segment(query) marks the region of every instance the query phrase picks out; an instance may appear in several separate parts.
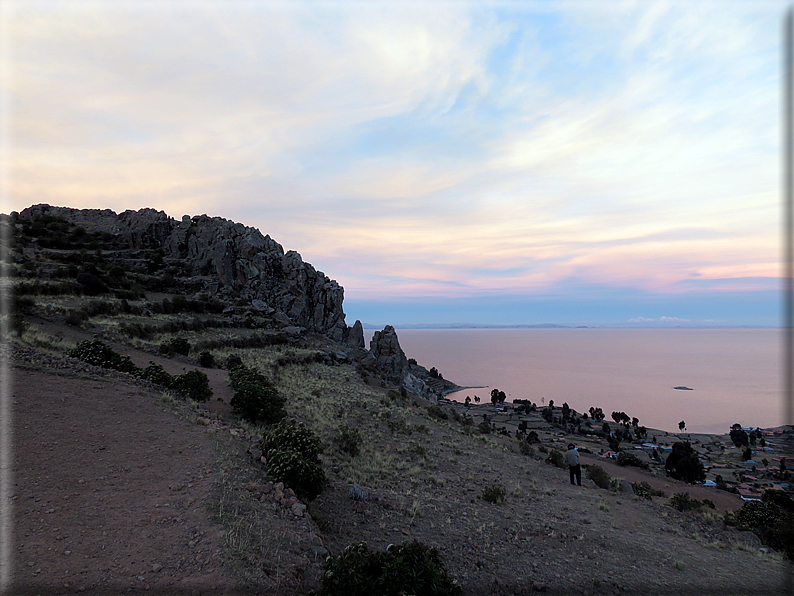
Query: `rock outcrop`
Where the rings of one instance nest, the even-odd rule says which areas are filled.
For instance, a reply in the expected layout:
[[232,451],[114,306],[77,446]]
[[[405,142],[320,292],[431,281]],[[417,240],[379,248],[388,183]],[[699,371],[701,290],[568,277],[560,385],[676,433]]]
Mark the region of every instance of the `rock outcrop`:
[[382,331],[376,331],[373,336],[370,343],[370,351],[375,360],[377,368],[392,382],[401,382],[402,378],[408,367],[408,363],[405,354],[401,348],[399,342],[395,329],[390,325],[386,325]]
[[36,205],[21,211],[20,218],[35,219],[44,215],[59,217],[92,231],[107,232],[124,239],[131,250],[161,249],[164,259],[181,259],[188,268],[204,273],[205,290],[210,294],[221,298],[246,301],[261,311],[266,311],[284,326],[297,326],[326,335],[335,341],[363,348],[363,334],[360,323],[351,329],[346,326],[342,305],[344,292],[343,287],[307,262],[295,251],[285,252],[280,244],[256,229],[218,217],[198,216],[185,216],[178,222],[163,212],[152,209],[130,210],[117,214],[110,210],[78,209],[40,205]]
[[397,384],[425,399],[436,402],[439,396],[426,382],[411,372],[411,368],[405,354],[400,346],[397,334],[393,326],[388,325],[381,331],[376,331],[370,343],[369,355],[374,361],[374,365],[384,376],[389,381]]

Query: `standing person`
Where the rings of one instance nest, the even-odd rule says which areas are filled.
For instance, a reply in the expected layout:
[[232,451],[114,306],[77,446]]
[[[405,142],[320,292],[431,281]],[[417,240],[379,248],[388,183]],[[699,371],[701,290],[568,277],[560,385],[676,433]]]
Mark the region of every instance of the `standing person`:
[[581,470],[579,454],[574,444],[568,444],[568,450],[565,455],[565,459],[569,466],[571,484],[574,485],[574,479],[575,477],[578,485],[581,486]]

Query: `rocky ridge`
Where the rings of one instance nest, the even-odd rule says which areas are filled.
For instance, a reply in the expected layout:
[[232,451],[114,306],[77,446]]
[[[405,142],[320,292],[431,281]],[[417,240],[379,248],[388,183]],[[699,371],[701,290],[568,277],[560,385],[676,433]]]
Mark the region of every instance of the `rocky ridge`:
[[[179,221],[155,209],[128,210],[118,214],[108,209],[79,209],[38,204],[11,216],[17,227],[37,222],[69,222],[71,233],[103,235],[111,240],[96,252],[111,263],[120,264],[127,271],[144,273],[161,264],[181,273],[183,286],[196,298],[206,295],[227,305],[224,312],[233,316],[241,309],[251,316],[252,324],[280,328],[292,338],[306,332],[322,334],[345,349],[343,356],[382,376],[385,380],[432,401],[456,387],[452,382],[440,388],[433,384],[426,369],[410,364],[399,344],[396,332],[390,325],[375,334],[367,351],[361,321],[347,327],[343,308],[344,288],[308,263],[295,251],[285,251],[279,243],[255,228],[218,217],[184,215]],[[46,260],[62,250],[27,244],[21,251],[43,271]]]
[[[45,215],[62,218],[88,230],[106,232],[123,238],[131,250],[162,250],[165,259],[180,259],[193,270],[209,273],[204,281],[206,291],[219,297],[246,301],[260,310],[273,313],[285,322],[303,327],[310,331],[326,334],[337,342],[351,339],[342,307],[344,291],[341,285],[302,260],[300,254],[294,251],[285,251],[281,245],[256,229],[218,217],[184,215],[180,222],[155,209],[130,210],[117,214],[110,210],[77,209],[40,204],[27,208],[20,213],[20,218],[34,220]],[[363,337],[358,347],[363,347]]]

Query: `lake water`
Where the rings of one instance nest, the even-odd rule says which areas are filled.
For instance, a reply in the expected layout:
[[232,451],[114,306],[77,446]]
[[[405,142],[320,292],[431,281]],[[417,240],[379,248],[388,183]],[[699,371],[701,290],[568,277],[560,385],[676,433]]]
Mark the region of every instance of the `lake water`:
[[[692,329],[495,329],[415,330],[397,328],[399,340],[405,354],[427,368],[436,367],[444,377],[462,386],[488,386],[484,389],[468,389],[448,396],[462,402],[468,394],[490,402],[490,390],[495,387],[505,392],[509,399],[529,399],[538,404],[552,400],[560,406],[565,402],[580,413],[592,407],[601,407],[610,421],[611,411],[624,411],[647,427],[677,432],[679,421],[684,420],[689,432],[724,433],[736,422],[746,426],[774,427],[783,423],[782,383],[782,330],[750,328]],[[676,385],[690,387],[692,391],[675,390]],[[374,331],[367,331],[367,346]]]

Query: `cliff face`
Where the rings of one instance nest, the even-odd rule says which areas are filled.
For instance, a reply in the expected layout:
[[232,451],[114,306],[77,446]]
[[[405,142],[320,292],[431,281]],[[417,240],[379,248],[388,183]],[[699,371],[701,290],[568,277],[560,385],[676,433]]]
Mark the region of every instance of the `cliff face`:
[[107,232],[124,239],[131,250],[161,249],[165,259],[181,259],[188,267],[208,273],[205,282],[207,292],[223,298],[248,301],[258,309],[272,312],[285,323],[303,327],[311,331],[325,334],[336,341],[363,348],[363,336],[346,327],[342,306],[344,292],[343,287],[307,262],[295,251],[284,252],[282,246],[256,229],[218,217],[198,216],[185,216],[179,222],[162,211],[144,209],[117,214],[109,210],[83,210],[45,205],[35,205],[20,212],[22,219],[35,219],[44,215],[59,217],[92,231]]

